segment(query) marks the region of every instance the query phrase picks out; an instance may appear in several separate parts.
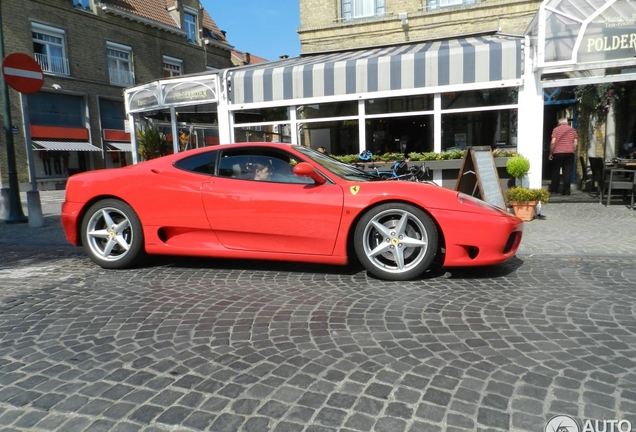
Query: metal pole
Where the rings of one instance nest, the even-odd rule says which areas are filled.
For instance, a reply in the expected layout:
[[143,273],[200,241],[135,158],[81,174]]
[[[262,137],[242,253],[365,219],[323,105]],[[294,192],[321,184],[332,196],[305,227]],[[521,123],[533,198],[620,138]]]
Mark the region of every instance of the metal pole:
[[29,225],[31,227],[40,227],[44,226],[44,222],[39,191],[38,192],[34,157],[32,147],[30,129],[30,119],[28,105],[28,97],[20,92],[20,96],[22,108],[22,116],[24,124],[24,134],[26,145],[26,149],[28,160],[30,180],[31,182],[31,190],[27,192],[27,206]]
[[[23,212],[19,192],[19,185],[17,176],[12,126],[10,109],[10,105],[8,97],[8,87],[2,73],[0,75],[3,104],[4,128],[6,141],[8,170],[7,171],[9,182],[9,215],[5,222],[8,223],[25,223],[28,221]],[[2,24],[3,26],[2,13],[2,1],[0,0],[0,59],[4,59],[5,55],[3,33]]]

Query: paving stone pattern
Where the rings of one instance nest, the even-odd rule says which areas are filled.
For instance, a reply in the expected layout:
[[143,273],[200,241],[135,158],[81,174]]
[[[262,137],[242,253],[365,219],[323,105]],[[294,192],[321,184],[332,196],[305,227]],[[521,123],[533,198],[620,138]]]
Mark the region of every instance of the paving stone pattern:
[[[563,230],[560,220],[604,209],[616,218],[599,224],[599,232],[621,224],[633,231],[633,213],[623,207],[589,207],[587,202],[545,206],[546,220],[526,224],[526,244],[518,257],[501,266],[431,272],[420,280],[399,283],[374,280],[357,268],[158,257],[142,268],[124,271],[105,271],[95,266],[80,250],[60,243],[59,228],[52,220],[48,228],[0,227],[0,377],[0,431],[462,431],[543,431],[547,420],[560,413],[579,419],[629,420],[636,426],[636,255],[633,247],[618,252],[605,242],[578,240],[580,247],[570,249],[554,238],[558,253],[545,242]],[[580,229],[598,223],[584,218],[571,220]]]

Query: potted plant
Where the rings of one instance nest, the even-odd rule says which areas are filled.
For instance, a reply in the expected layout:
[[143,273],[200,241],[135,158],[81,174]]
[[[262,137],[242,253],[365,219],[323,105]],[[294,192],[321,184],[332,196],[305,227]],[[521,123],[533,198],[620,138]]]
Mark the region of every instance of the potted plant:
[[530,163],[528,159],[521,155],[517,155],[507,160],[506,169],[509,175],[516,180],[515,185],[511,185],[506,192],[506,197],[516,216],[525,221],[531,221],[534,217],[536,207],[539,202],[543,203],[547,203],[549,198],[549,194],[547,190],[542,188],[533,189],[523,186],[523,181],[530,169]]
[[142,130],[138,128],[137,131],[138,153],[142,160],[148,160],[167,155],[170,148],[165,136],[158,128],[148,127]]
[[522,184],[522,180],[528,173],[530,169],[530,161],[522,155],[516,155],[508,160],[506,164],[506,169],[508,173],[512,178],[517,179],[517,184]]
[[506,190],[506,197],[516,216],[525,221],[532,221],[535,213],[535,209],[538,203],[540,202],[544,204],[548,202],[549,198],[549,193],[546,189],[540,188],[533,189],[520,186],[514,186]]

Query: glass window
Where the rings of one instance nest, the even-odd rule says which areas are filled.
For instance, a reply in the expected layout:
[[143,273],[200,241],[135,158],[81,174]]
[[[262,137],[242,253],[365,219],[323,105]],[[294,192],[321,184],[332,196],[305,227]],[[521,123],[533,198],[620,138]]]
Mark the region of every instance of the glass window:
[[277,124],[275,125],[269,125],[253,126],[239,127],[235,128],[235,142],[276,142],[291,143],[290,124]]
[[31,124],[46,126],[77,127],[86,127],[85,120],[84,98],[80,96],[74,96],[65,94],[40,91],[36,93],[28,95],[28,101],[30,120]]
[[199,173],[213,175],[215,174],[216,165],[218,153],[217,151],[210,151],[208,152],[202,153],[189,157],[180,160],[175,162],[174,166],[179,169]]
[[93,0],[73,0],[74,6],[80,8],[87,9],[85,10],[90,10],[91,8],[91,1]]
[[395,98],[371,99],[365,101],[365,111],[367,115],[394,113],[395,112],[412,112],[433,110],[433,95],[423,95],[419,96],[407,96]]
[[64,38],[64,31],[59,29],[47,28],[43,26],[36,26],[35,24],[32,28],[32,36],[35,59],[39,64],[44,72],[67,75],[70,75],[68,60],[65,55]]
[[189,42],[196,42],[197,38],[197,17],[194,13],[184,12],[184,29],[186,32],[186,37]]
[[297,113],[298,119],[310,119],[334,117],[354,116],[358,115],[358,101],[343,101],[343,102],[302,105],[297,108]]
[[459,92],[442,93],[442,109],[476,108],[478,107],[500,105],[516,104],[518,92],[518,87],[512,87],[500,89],[489,89],[469,91]]
[[179,76],[183,74],[182,67],[182,61],[178,59],[175,59],[164,56],[163,59],[163,77],[168,77]]
[[358,120],[355,120],[332,121],[307,123],[300,125],[299,134],[300,144],[315,149],[319,147],[324,147],[330,155],[343,155],[358,154],[360,150]]
[[245,148],[226,150],[222,150],[219,161],[219,176],[241,179],[264,181],[282,183],[313,183],[313,180],[304,177],[300,177],[293,173],[293,168],[299,161],[290,154],[282,149],[262,148],[257,148],[249,147]]
[[102,130],[103,129],[125,130],[125,124],[126,116],[124,103],[121,101],[99,98],[100,118]]
[[109,46],[107,49],[107,54],[110,84],[127,87],[135,84],[134,80],[134,76],[132,68],[132,53],[131,48],[119,46]]
[[379,17],[385,15],[385,0],[342,0],[342,17],[343,21],[355,19]]
[[447,114],[442,116],[442,151],[462,149],[468,146],[491,146],[510,145],[516,143],[517,117],[517,109],[496,110],[465,113]]
[[273,108],[269,108],[253,109],[235,112],[235,123],[239,124],[244,123],[266,122],[277,121],[286,121],[290,120],[289,107],[277,107]]
[[397,153],[407,155],[413,152],[421,153],[433,151],[433,115],[419,115],[417,116],[401,117],[381,118],[368,120],[366,126],[366,148],[374,154]]
[[426,4],[428,11],[442,8],[451,7],[458,7],[474,5],[476,2],[476,0],[427,0]]

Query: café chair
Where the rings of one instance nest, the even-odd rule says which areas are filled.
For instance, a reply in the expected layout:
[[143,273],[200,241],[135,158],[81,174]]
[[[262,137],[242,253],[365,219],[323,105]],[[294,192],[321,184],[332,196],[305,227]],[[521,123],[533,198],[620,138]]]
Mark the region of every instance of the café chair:
[[588,183],[590,184],[590,191],[593,185],[594,184],[592,184],[588,174],[588,169],[587,165],[583,156],[580,156],[579,159],[581,164],[582,174],[581,180],[579,186],[579,190],[582,192]]
[[632,190],[631,198],[630,209],[633,210],[634,208],[634,197],[636,193],[636,172],[633,177]]
[[592,172],[591,184],[591,188],[598,188],[595,190],[600,191],[604,178],[603,179],[604,174],[605,166],[603,158],[597,157],[589,157],[590,168]]
[[599,203],[602,203],[604,193],[607,189],[607,200],[606,207],[608,207],[610,203],[610,199],[613,191],[621,191],[625,194],[628,191],[631,195],[632,204],[634,197],[634,176],[635,170],[616,168],[607,168],[604,179],[600,188],[600,198]]

